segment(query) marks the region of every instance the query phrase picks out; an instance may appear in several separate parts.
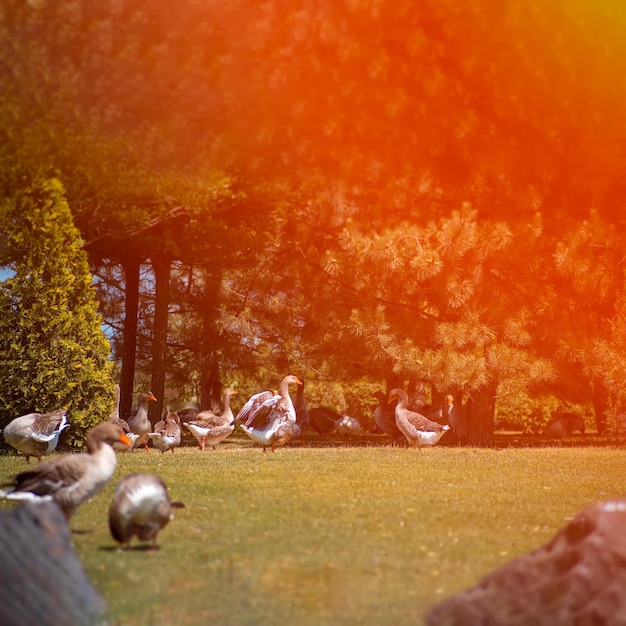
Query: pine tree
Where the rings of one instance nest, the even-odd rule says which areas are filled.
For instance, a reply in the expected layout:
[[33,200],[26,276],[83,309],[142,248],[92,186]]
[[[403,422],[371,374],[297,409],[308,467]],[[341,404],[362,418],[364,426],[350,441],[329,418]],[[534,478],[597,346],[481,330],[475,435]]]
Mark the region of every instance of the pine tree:
[[101,420],[110,412],[113,393],[112,363],[109,359],[110,346],[102,330],[87,260],[79,233],[74,225],[62,184],[56,178],[36,182],[5,203],[1,215],[8,245],[10,275],[0,286],[0,360],[3,364],[0,373],[0,427],[17,416],[32,411],[44,412],[67,407],[70,426],[64,440],[74,447],[82,447],[84,430]]

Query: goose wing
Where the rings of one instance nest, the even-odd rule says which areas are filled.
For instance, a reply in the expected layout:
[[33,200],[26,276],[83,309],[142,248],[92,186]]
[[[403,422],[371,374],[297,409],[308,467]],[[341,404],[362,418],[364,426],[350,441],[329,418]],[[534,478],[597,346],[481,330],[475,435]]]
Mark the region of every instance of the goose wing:
[[15,476],[12,485],[15,491],[27,491],[40,496],[53,494],[60,489],[76,484],[84,475],[87,470],[90,460],[88,454],[78,454],[54,459]]
[[256,409],[249,417],[244,426],[250,428],[263,428],[271,424],[278,418],[287,417],[288,412],[281,402],[282,396],[273,396],[267,400]]
[[244,422],[242,423],[247,424],[248,420],[255,414],[266,401],[271,400],[274,396],[273,392],[269,391],[262,391],[250,397],[240,410],[235,419],[235,423]]
[[37,415],[32,424],[33,438],[39,441],[48,441],[67,426],[66,412],[65,408],[48,413]]
[[434,432],[440,432],[442,429],[442,425],[436,422],[434,422],[419,413],[408,410],[401,410],[403,418],[414,427],[417,431]]
[[195,419],[186,423],[191,424],[204,428],[216,428],[222,426],[229,421],[227,416],[218,415],[209,409],[198,414]]

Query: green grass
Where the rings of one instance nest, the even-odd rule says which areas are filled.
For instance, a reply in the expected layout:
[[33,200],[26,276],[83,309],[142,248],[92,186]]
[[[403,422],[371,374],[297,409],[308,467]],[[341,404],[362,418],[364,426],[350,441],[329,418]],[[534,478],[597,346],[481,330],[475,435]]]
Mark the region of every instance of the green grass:
[[[626,453],[614,448],[471,449],[440,447],[418,451],[384,446],[282,449],[273,454],[233,443],[202,453],[194,448],[181,448],[173,455],[138,451],[120,456],[116,475],[104,492],[82,507],[71,522],[74,544],[91,581],[109,603],[111,624],[130,625],[250,624],[349,625],[418,624],[431,605],[470,586],[498,566],[547,542],[575,513],[593,502],[626,495]],[[117,551],[108,531],[107,511],[117,479],[129,472],[156,472],[167,482],[172,498],[187,503],[159,536],[159,551]],[[22,457],[0,457],[0,478],[5,479],[26,467]],[[16,504],[4,501],[0,506],[6,509]]]

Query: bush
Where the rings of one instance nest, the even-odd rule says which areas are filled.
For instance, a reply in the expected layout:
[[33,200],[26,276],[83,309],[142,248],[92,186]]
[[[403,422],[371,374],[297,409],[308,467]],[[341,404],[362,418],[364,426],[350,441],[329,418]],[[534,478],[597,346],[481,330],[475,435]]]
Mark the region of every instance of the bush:
[[44,412],[67,407],[70,426],[63,438],[67,446],[82,447],[86,429],[106,418],[113,405],[113,385],[109,343],[102,330],[87,260],[79,233],[74,225],[61,182],[54,179],[37,182],[5,203],[0,214],[1,227],[5,231],[10,275],[0,285],[0,361],[4,364],[0,373],[0,428],[19,415],[34,411]]

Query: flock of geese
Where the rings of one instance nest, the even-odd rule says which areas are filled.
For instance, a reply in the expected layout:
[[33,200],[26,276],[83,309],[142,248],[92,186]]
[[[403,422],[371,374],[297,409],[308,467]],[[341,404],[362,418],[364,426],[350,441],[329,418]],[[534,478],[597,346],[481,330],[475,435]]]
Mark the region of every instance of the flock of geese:
[[[56,450],[61,432],[68,426],[66,411],[59,410],[44,414],[33,413],[15,418],[2,430],[5,441],[25,456],[27,463],[31,456],[38,457],[38,465],[17,475],[0,490],[0,497],[17,500],[53,500],[58,504],[68,521],[82,504],[100,492],[113,476],[117,463],[116,452],[143,447],[149,452],[148,442],[163,453],[174,450],[181,444],[181,419],[178,413],[167,411],[162,420],[152,427],[148,415],[149,403],[157,400],[151,392],[139,393],[137,413],[127,420],[119,418],[119,387],[116,408],[106,421],[91,428],[86,435],[87,453],[62,455],[45,462],[40,459]],[[262,391],[251,396],[235,417],[229,403],[236,392],[231,387],[224,391],[222,412],[203,411],[184,419],[182,424],[197,440],[201,451],[207,446],[214,448],[231,434],[238,423],[252,442],[272,451],[303,435],[311,420],[303,393],[304,385],[295,375],[287,375],[282,379],[278,391]],[[162,478],[155,474],[144,473],[126,475],[118,482],[109,510],[109,529],[115,541],[128,548],[133,537],[151,542],[150,549],[157,549],[157,533],[173,518],[172,509],[184,506],[181,502],[172,502]],[[407,393],[400,389],[392,389],[389,398],[398,400],[391,420],[382,400],[373,417],[381,429],[394,437],[400,434],[413,447],[434,446],[450,427],[409,409]],[[291,385],[297,385],[295,405],[290,394]]]

